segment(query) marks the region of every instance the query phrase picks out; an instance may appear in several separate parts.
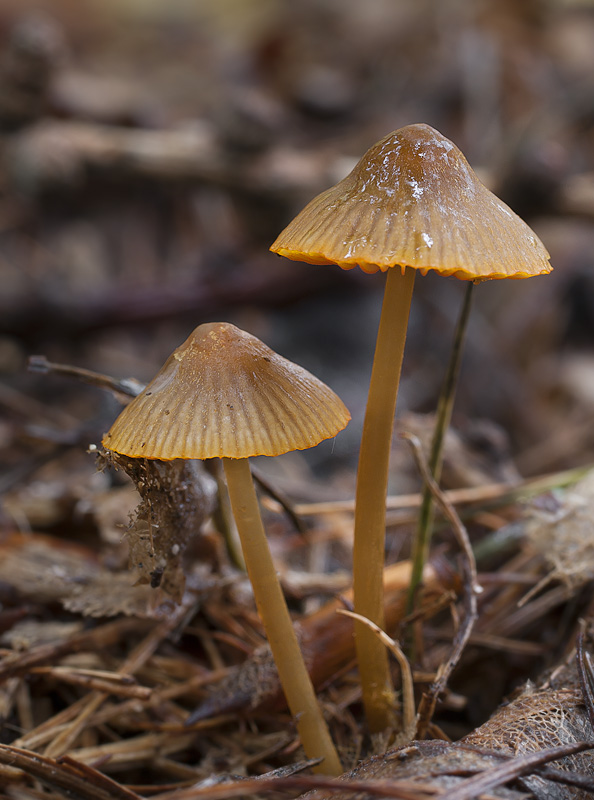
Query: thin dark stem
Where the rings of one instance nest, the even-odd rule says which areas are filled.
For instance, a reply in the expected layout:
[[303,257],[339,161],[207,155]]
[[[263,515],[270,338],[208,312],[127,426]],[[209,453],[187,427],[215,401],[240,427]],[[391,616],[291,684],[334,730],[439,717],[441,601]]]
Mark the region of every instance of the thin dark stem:
[[[437,410],[436,421],[428,462],[430,473],[439,484],[441,474],[443,447],[445,436],[451,420],[457,382],[460,370],[464,338],[471,307],[474,283],[468,282],[456,329],[455,336],[447,370],[440,394]],[[415,607],[418,590],[422,577],[424,565],[427,561],[433,523],[433,496],[426,482],[423,489],[421,507],[413,547],[413,563],[411,581],[407,601],[407,613],[411,614]]]
[[294,526],[297,532],[303,536],[307,536],[308,530],[308,526],[301,517],[295,510],[293,503],[265,477],[261,471],[250,465],[253,480],[260,488],[281,506],[283,510]]
[[584,641],[585,637],[583,631],[581,631],[577,640],[576,656],[578,676],[590,724],[594,730],[594,668],[590,654],[585,650]]
[[116,379],[110,376],[70,365],[56,363],[48,361],[44,355],[34,355],[29,357],[28,366],[28,371],[46,374],[56,374],[73,378],[77,380],[115,393],[126,398],[136,397],[144,388],[144,384],[133,378],[121,379]]
[[482,590],[477,581],[476,565],[467,531],[457,514],[453,505],[447,501],[435,480],[430,474],[428,465],[424,458],[418,437],[405,433],[401,435],[410,445],[417,465],[428,487],[443,513],[451,524],[461,549],[463,557],[465,618],[458,631],[453,643],[452,650],[445,663],[439,668],[436,678],[429,689],[425,692],[419,705],[416,738],[422,739],[431,720],[438,697],[444,689],[451,674],[458,663],[472,632],[473,627],[478,615],[477,608],[477,596]]

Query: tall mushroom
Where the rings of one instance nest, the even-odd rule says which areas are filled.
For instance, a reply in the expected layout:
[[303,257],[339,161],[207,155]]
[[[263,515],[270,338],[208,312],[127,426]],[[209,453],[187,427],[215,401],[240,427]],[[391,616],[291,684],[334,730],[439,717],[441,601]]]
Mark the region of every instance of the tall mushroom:
[[[276,239],[270,250],[288,258],[316,264],[336,264],[345,270],[358,266],[367,273],[387,272],[386,283],[362,436],[357,481],[354,542],[354,610],[381,626],[383,621],[381,574],[384,566],[385,502],[392,428],[415,273],[432,271],[471,281],[505,278],[522,278],[549,272],[548,253],[531,229],[481,183],[457,146],[427,124],[414,124],[394,131],[370,148],[347,177],[312,200]],[[392,694],[386,651],[371,630],[359,623],[355,632],[364,703],[370,729],[376,733],[390,726]]]
[[275,353],[255,337],[227,323],[201,324],[171,356],[144,391],[124,409],[102,441],[105,448],[127,456],[161,460],[222,458],[231,501],[256,602],[279,673],[280,679],[308,758],[324,757],[318,771],[338,775],[342,770],[313,689],[270,554],[251,477],[248,458],[257,455],[274,456],[294,450],[308,448],[334,436],[347,425],[350,415],[341,400],[324,384],[302,368]]

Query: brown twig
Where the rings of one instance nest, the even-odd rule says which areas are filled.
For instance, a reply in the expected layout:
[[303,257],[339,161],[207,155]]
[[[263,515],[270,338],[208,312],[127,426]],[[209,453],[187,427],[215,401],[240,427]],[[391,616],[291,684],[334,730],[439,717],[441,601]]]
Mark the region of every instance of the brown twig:
[[83,670],[67,667],[37,667],[30,670],[32,674],[39,674],[48,675],[54,679],[93,690],[104,692],[117,696],[146,700],[150,699],[152,692],[150,688],[137,685],[135,680],[130,676],[125,676],[114,673],[97,672],[90,670]]
[[268,479],[264,477],[263,473],[252,465],[250,465],[253,479],[258,484],[261,489],[280,505],[293,524],[296,530],[303,536],[307,535],[307,526],[299,513],[295,510],[295,506],[281,491],[274,487]]
[[586,709],[591,726],[594,731],[594,670],[590,654],[585,650],[584,645],[585,636],[583,630],[578,634],[576,646],[576,657],[577,671]]
[[418,712],[417,738],[424,738],[433,714],[438,697],[444,689],[451,674],[458,662],[467,643],[478,615],[476,595],[482,591],[477,580],[476,564],[466,529],[459,518],[453,505],[447,500],[432,476],[424,457],[420,441],[417,436],[407,433],[401,435],[410,445],[417,465],[426,484],[443,513],[451,524],[464,556],[462,562],[465,575],[465,600],[466,612],[464,621],[458,631],[450,654],[445,663],[440,666],[436,679],[428,690],[423,695]]
[[57,763],[62,764],[74,770],[86,781],[90,782],[95,781],[97,785],[110,793],[110,797],[118,798],[122,800],[135,800],[139,799],[139,795],[118,783],[89,765],[80,763],[68,755],[65,755],[57,759]]
[[0,744],[0,764],[18,769],[40,781],[51,788],[64,791],[68,796],[84,800],[142,800],[140,796],[87,765],[82,764],[70,758],[54,759],[16,747]]
[[136,397],[144,388],[144,384],[133,378],[116,379],[110,376],[86,369],[70,365],[51,362],[43,355],[34,355],[29,357],[28,364],[28,371],[46,374],[54,374],[73,378],[81,382],[114,392],[117,395],[126,398]]
[[435,500],[440,506],[444,515],[452,526],[457,539],[465,557],[465,563],[470,579],[470,587],[475,595],[483,592],[482,587],[478,584],[476,564],[467,531],[460,519],[453,504],[449,501],[434,479],[429,471],[420,440],[415,435],[404,432],[400,436],[407,441],[411,447],[416,464],[423,478],[427,482]]
[[594,749],[594,743],[586,742],[579,742],[547,749],[514,758],[498,767],[486,770],[471,778],[465,780],[455,788],[442,794],[439,800],[470,800],[488,791],[520,777],[534,771],[536,768],[556,760],[588,750]]
[[[545,766],[535,770],[535,774],[547,780],[569,786],[575,786],[589,792],[594,792],[594,778],[586,774],[558,768],[550,766]],[[465,743],[461,746],[465,750],[472,750],[480,755],[503,760],[512,760],[517,757],[509,753],[487,748],[471,745]]]

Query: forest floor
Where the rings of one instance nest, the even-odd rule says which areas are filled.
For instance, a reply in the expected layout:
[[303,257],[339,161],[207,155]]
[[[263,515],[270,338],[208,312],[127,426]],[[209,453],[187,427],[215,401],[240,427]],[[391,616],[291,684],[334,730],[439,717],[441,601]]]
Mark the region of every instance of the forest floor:
[[[415,644],[411,666],[416,702],[425,702],[417,730],[437,748],[465,737],[494,752],[498,743],[473,734],[528,679],[553,692],[562,719],[591,710],[587,629],[593,613],[594,425],[594,9],[589,3],[323,2],[79,3],[57,0],[42,14],[33,3],[7,0],[0,16],[0,798],[64,800],[296,796],[327,783],[304,757],[270,659],[247,577],[237,562],[232,526],[220,508],[207,513],[184,554],[185,589],[178,599],[136,577],[128,568],[129,525],[140,499],[130,480],[101,457],[101,439],[121,409],[199,323],[229,320],[320,377],[341,396],[354,417],[345,431],[312,451],[252,462],[270,545],[318,695],[346,771],[377,753],[377,760],[342,782],[364,796],[430,797],[447,789],[393,773],[394,747],[408,741],[402,729],[383,742],[366,732],[350,619],[336,611],[350,606],[355,470],[383,284],[381,276],[286,261],[267,252],[272,240],[309,199],[344,176],[367,147],[393,129],[414,122],[428,122],[459,145],[483,181],[534,228],[551,254],[553,274],[524,281],[498,281],[478,286],[440,487],[456,513],[440,508],[420,611],[406,615],[404,599],[422,479],[408,444],[394,436],[387,513],[386,614],[390,638]],[[430,274],[417,280],[395,427],[427,443],[464,285]],[[578,746],[542,733],[540,765],[521,763],[455,800],[487,792],[519,792],[517,778]],[[594,765],[587,753],[566,767],[584,779],[559,791],[588,792]],[[459,530],[469,535],[483,591],[475,597]],[[196,468],[196,482],[208,493],[220,474],[214,463]],[[502,752],[524,758],[526,751],[500,734]],[[565,689],[548,676],[556,668],[571,671]],[[491,761],[468,767],[468,774],[496,769]],[[400,662],[392,660],[395,685],[402,688]],[[538,795],[539,784],[520,787]]]

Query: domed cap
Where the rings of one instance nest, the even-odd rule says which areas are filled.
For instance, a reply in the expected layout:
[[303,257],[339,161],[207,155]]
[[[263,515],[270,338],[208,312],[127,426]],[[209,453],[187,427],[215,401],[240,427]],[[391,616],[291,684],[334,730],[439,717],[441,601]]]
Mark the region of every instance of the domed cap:
[[327,386],[301,367],[281,357],[255,337],[228,323],[212,323],[199,326],[181,346],[176,349],[145,390],[125,408],[102,440],[105,448],[127,456],[167,460],[179,458],[202,459],[217,457],[243,458],[258,455],[278,455],[289,451],[308,448],[336,435],[349,422],[350,414],[340,399]]
[[451,141],[426,124],[414,124],[394,131],[370,148],[347,177],[312,200],[279,236],[270,249],[291,259],[317,264],[337,264],[346,270],[358,265],[366,272],[384,271],[396,265],[420,269],[424,275],[429,270],[464,279],[477,280],[504,278],[522,278],[550,272],[549,254],[529,226],[481,183],[461,152]]

